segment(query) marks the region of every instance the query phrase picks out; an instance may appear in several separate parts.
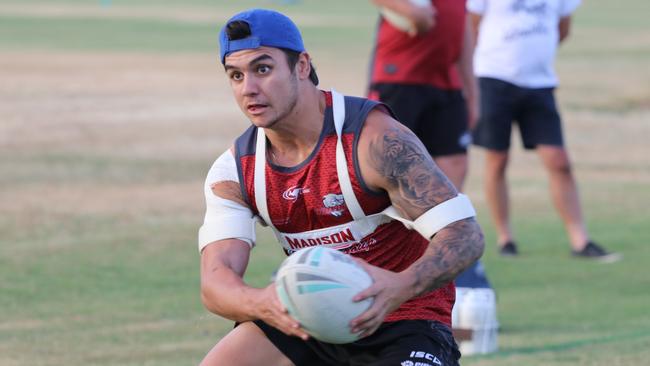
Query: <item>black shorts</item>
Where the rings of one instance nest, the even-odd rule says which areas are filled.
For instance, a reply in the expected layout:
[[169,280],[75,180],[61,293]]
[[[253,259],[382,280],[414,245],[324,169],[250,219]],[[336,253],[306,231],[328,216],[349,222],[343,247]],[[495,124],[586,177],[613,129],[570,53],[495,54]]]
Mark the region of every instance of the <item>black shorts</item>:
[[466,153],[468,147],[471,142],[471,136],[468,130],[468,115],[466,103],[461,90],[443,90],[431,86],[421,85],[389,84],[382,83],[371,86],[370,96],[376,98],[390,107],[399,121],[413,131],[433,157]]
[[564,146],[560,116],[557,109],[554,96],[554,88],[524,88],[501,80],[490,78],[479,78],[481,97],[481,117],[473,133],[474,144],[493,150],[504,151],[509,150],[512,126],[515,121],[518,125],[524,147],[528,149],[532,149],[541,144],[545,145]]
[[297,366],[400,366],[404,365],[455,366],[459,365],[460,353],[449,328],[438,322],[423,320],[404,320],[395,322],[384,323],[373,335],[348,344],[333,344],[321,342],[312,338],[306,341],[285,334],[261,321],[255,321],[273,344]]

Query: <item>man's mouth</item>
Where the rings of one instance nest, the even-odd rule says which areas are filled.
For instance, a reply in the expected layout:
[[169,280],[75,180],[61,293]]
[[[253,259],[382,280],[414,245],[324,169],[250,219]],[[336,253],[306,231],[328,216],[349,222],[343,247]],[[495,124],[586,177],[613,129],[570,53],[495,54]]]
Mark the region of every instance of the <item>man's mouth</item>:
[[252,103],[247,105],[247,111],[252,114],[260,114],[264,112],[264,110],[269,106],[265,104]]

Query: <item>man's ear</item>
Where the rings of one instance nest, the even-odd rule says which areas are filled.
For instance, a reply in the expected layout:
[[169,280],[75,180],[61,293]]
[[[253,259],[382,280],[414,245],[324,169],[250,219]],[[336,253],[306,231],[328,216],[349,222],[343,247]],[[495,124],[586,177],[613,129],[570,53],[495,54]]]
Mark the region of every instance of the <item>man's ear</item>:
[[299,56],[298,60],[296,64],[296,71],[299,79],[304,80],[308,79],[311,69],[311,58],[307,52],[302,52]]

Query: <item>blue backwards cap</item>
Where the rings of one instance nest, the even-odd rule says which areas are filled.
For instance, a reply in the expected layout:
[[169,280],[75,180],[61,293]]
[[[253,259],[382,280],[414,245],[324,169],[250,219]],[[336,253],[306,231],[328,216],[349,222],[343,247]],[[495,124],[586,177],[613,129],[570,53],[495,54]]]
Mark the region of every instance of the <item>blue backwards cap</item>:
[[[220,55],[222,64],[225,63],[225,57],[232,52],[248,49],[255,49],[264,46],[289,49],[298,52],[303,52],[305,50],[300,32],[297,27],[290,18],[276,11],[263,9],[250,9],[233,16],[220,31]],[[251,32],[251,36],[238,40],[229,40],[226,31],[226,26],[233,21],[241,21],[245,22],[249,25]]]

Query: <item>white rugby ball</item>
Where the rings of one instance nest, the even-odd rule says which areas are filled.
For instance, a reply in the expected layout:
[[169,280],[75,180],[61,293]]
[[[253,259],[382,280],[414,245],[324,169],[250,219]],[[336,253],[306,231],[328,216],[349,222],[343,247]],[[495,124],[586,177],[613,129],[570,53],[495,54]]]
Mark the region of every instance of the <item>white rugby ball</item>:
[[[414,24],[406,17],[392,10],[385,7],[381,7],[380,12],[384,19],[394,26],[396,28],[405,32],[407,32],[411,30]],[[425,6],[430,3],[430,0],[409,0],[412,4],[419,6]]]
[[372,306],[372,299],[366,299],[360,302],[353,302],[352,298],[357,294],[371,285],[373,281],[369,274],[347,254],[334,249],[319,246],[299,250],[288,257],[281,265],[276,275],[275,283],[278,296],[280,300],[292,317],[299,321],[303,329],[313,337],[324,342],[340,344],[353,342],[358,339],[360,334],[351,333],[349,325],[350,321]]

